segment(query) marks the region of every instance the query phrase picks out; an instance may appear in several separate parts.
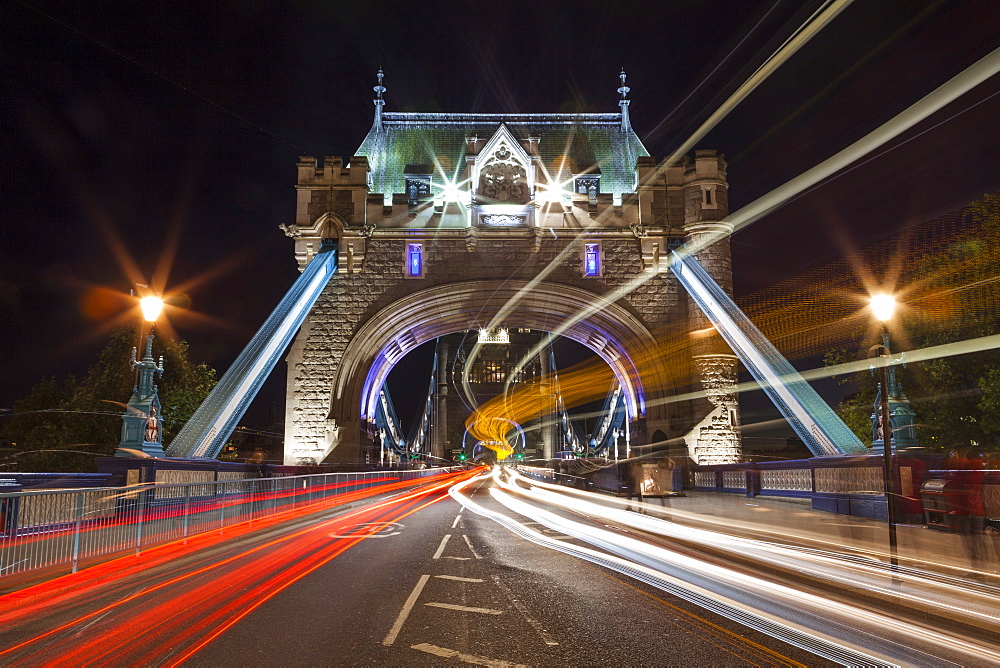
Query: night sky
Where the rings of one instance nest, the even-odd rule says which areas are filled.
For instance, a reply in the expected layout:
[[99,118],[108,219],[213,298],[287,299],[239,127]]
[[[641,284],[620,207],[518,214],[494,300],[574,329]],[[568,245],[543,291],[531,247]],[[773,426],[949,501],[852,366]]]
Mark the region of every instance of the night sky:
[[[224,371],[297,276],[291,243],[277,227],[293,221],[297,156],[352,155],[373,121],[372,89],[378,67],[385,69],[386,110],[494,112],[617,111],[618,71],[627,70],[633,126],[653,156],[665,157],[822,3],[805,1],[535,2],[150,2],[8,2],[0,5],[0,203],[3,225],[0,277],[0,408],[8,408],[42,376],[83,372],[106,341],[108,327],[127,318],[129,284],[155,277],[158,288],[177,293],[169,322],[191,345],[191,356]],[[857,1],[698,144],[728,156],[733,211],[850,144],[1000,45],[1000,2]],[[899,138],[892,149],[801,197],[732,238],[737,295],[744,295],[843,256],[845,252],[955,209],[1000,187],[1000,78],[995,77]],[[283,372],[269,391],[281,396]]]

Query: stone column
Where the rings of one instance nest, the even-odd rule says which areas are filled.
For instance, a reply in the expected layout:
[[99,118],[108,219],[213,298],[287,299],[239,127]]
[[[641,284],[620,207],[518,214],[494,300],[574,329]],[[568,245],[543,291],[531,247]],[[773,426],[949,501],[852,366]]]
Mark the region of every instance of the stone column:
[[448,391],[447,377],[449,366],[449,343],[439,340],[437,355],[437,369],[435,381],[435,392],[433,396],[433,411],[431,425],[432,442],[431,447],[431,454],[435,457],[450,459],[451,455],[448,445],[449,438],[448,429],[448,413],[447,409]]
[[[715,330],[711,322],[689,297],[689,330],[692,336],[693,370],[697,381],[706,395],[703,407],[707,414],[688,437],[689,453],[698,464],[735,463],[742,457],[738,399],[736,391],[738,360]],[[687,245],[695,246],[707,240],[714,241],[693,254],[710,276],[731,296],[733,288],[729,234],[733,231],[732,225],[724,221],[728,213],[728,198],[725,159],[714,151],[696,151],[695,161],[686,161],[684,179],[684,231]]]
[[555,448],[558,437],[557,427],[558,423],[555,414],[555,396],[553,392],[553,381],[550,360],[550,347],[546,346],[540,354],[540,368],[539,399],[543,404],[543,409],[540,413],[541,434],[543,446],[542,458],[549,460],[555,458]]

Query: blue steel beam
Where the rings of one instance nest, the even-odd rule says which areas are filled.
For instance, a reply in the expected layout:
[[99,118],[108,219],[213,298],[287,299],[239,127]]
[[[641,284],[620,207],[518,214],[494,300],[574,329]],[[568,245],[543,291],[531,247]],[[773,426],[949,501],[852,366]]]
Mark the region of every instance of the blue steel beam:
[[411,454],[431,454],[431,448],[428,442],[430,435],[435,391],[437,387],[438,369],[438,351],[435,347],[428,391],[426,398],[418,411],[407,440],[408,449]]
[[595,455],[605,452],[617,439],[625,419],[625,412],[624,395],[621,387],[616,381],[605,400],[600,419],[596,426],[589,442],[590,454]]
[[376,410],[375,421],[376,429],[385,434],[381,441],[383,446],[398,455],[405,455],[407,451],[407,441],[402,435],[401,423],[399,421],[387,387],[383,386],[379,394]]
[[337,251],[335,247],[316,254],[262,326],[166,450],[167,457],[190,458],[213,458],[217,456],[263,383],[291,342],[321,293],[337,270]]
[[868,454],[869,450],[827,404],[741,311],[732,300],[691,255],[671,251],[671,270],[787,420],[814,456]]

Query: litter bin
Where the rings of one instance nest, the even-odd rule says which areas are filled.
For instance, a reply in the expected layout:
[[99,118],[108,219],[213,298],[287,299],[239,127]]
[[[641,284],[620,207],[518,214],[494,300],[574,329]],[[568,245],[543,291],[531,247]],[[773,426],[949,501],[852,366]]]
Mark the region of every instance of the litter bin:
[[966,493],[964,486],[958,481],[943,479],[931,479],[922,484],[920,491],[925,521],[927,526],[946,531],[955,531],[959,530],[957,517],[964,512],[964,503],[963,498]]

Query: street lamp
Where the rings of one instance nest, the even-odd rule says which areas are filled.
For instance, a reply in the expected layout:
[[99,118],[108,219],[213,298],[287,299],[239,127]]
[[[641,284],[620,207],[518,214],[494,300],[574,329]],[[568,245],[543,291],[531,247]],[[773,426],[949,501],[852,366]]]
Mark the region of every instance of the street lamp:
[[152,295],[141,298],[140,305],[145,321],[150,322],[156,322],[163,309],[163,302],[162,298],[156,295]]
[[882,343],[874,345],[869,349],[869,359],[879,358],[878,369],[880,396],[879,418],[878,422],[882,438],[883,476],[887,508],[888,536],[891,569],[895,572],[898,568],[895,499],[896,492],[893,473],[892,428],[890,409],[888,368],[890,363],[890,354],[885,327],[885,323],[891,318],[895,309],[896,301],[892,295],[878,293],[871,298],[870,304],[873,314],[882,324]]
[[[133,392],[122,416],[123,423],[119,445],[115,457],[163,457],[161,405],[155,379],[163,374],[163,358],[161,354],[158,362],[153,358],[152,346],[154,338],[151,328],[163,310],[163,299],[158,295],[151,292],[138,300],[144,318],[139,328],[140,347],[132,347],[130,363],[135,372]],[[150,333],[144,337],[144,322],[151,323]],[[138,352],[143,346],[143,338],[145,344],[141,359]],[[138,286],[148,290],[148,286]]]
[[893,296],[879,292],[871,298],[870,304],[875,317],[882,323],[884,328],[884,323],[891,319],[895,309],[896,301]]

